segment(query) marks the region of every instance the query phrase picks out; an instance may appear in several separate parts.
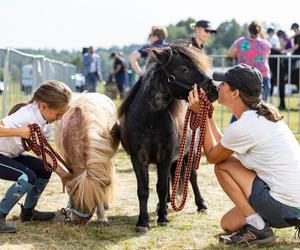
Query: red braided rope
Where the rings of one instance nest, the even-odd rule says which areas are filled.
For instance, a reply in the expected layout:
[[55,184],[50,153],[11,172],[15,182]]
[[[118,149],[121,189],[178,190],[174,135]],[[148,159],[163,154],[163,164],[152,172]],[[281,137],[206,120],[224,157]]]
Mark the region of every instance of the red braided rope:
[[[212,116],[213,108],[212,103],[208,99],[205,93],[199,93],[200,105],[200,110],[199,114],[194,113],[189,107],[185,116],[185,120],[183,129],[179,155],[176,168],[175,175],[174,183],[172,188],[171,203],[172,206],[175,211],[179,211],[183,209],[187,198],[188,192],[188,186],[191,172],[192,168],[194,151],[196,132],[197,129],[200,128],[199,137],[196,154],[196,160],[194,166],[195,170],[199,168],[201,156],[201,151],[204,141],[205,132],[206,126],[206,118]],[[188,123],[190,123],[190,128],[192,131],[192,135],[190,147],[188,157],[188,161],[185,174],[183,196],[179,206],[176,205],[176,197],[179,185],[184,154],[186,143],[187,131]]]
[[[60,161],[68,170],[68,167],[60,155],[56,152],[53,149],[46,139],[38,125],[34,123],[29,125],[28,126],[30,130],[30,138],[28,139],[21,138],[23,139],[21,139],[23,147],[26,151],[30,151],[31,150],[38,156],[42,155],[43,163],[44,163],[44,167],[46,171],[51,172],[55,171],[58,163],[57,160]],[[52,158],[53,166],[47,162],[46,155],[48,155]]]

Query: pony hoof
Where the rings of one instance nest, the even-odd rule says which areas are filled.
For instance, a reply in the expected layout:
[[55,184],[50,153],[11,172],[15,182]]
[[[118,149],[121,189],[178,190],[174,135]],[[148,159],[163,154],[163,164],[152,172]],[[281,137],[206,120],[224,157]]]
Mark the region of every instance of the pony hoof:
[[108,222],[108,218],[106,217],[102,218],[99,218],[96,220],[98,223],[109,224]]
[[164,227],[168,226],[168,222],[157,222],[157,225],[160,226],[164,226]]
[[207,209],[203,208],[201,209],[197,209],[197,212],[203,214],[207,214]]
[[105,210],[109,210],[110,208],[110,204],[105,202],[104,203],[103,205]]
[[136,226],[136,232],[141,233],[145,233],[143,234],[148,233],[149,229],[150,228],[146,227]]

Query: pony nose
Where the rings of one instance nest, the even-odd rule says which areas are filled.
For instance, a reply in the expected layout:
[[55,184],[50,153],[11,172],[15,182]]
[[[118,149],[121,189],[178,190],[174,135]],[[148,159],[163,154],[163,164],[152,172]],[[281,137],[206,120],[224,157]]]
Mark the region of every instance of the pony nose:
[[218,89],[219,89],[221,82],[213,81],[212,82],[213,86],[214,86]]

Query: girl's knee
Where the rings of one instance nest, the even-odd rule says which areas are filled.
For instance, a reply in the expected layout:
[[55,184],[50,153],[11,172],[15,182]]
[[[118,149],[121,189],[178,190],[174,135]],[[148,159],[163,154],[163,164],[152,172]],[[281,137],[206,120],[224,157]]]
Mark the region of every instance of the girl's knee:
[[25,180],[26,178],[26,180],[29,184],[34,185],[36,181],[37,177],[37,175],[32,171],[28,171],[20,177],[23,177],[21,178]]

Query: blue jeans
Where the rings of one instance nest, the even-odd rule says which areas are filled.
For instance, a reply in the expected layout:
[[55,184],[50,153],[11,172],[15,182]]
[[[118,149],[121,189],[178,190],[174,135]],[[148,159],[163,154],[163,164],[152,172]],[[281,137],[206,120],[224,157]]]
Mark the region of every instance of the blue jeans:
[[267,101],[270,94],[271,86],[271,79],[269,78],[263,78],[263,86],[262,99],[263,101]]
[[85,79],[86,81],[86,90],[88,90],[88,92],[96,92],[96,90],[98,79],[98,75],[95,71],[95,73],[88,73],[88,74]]

